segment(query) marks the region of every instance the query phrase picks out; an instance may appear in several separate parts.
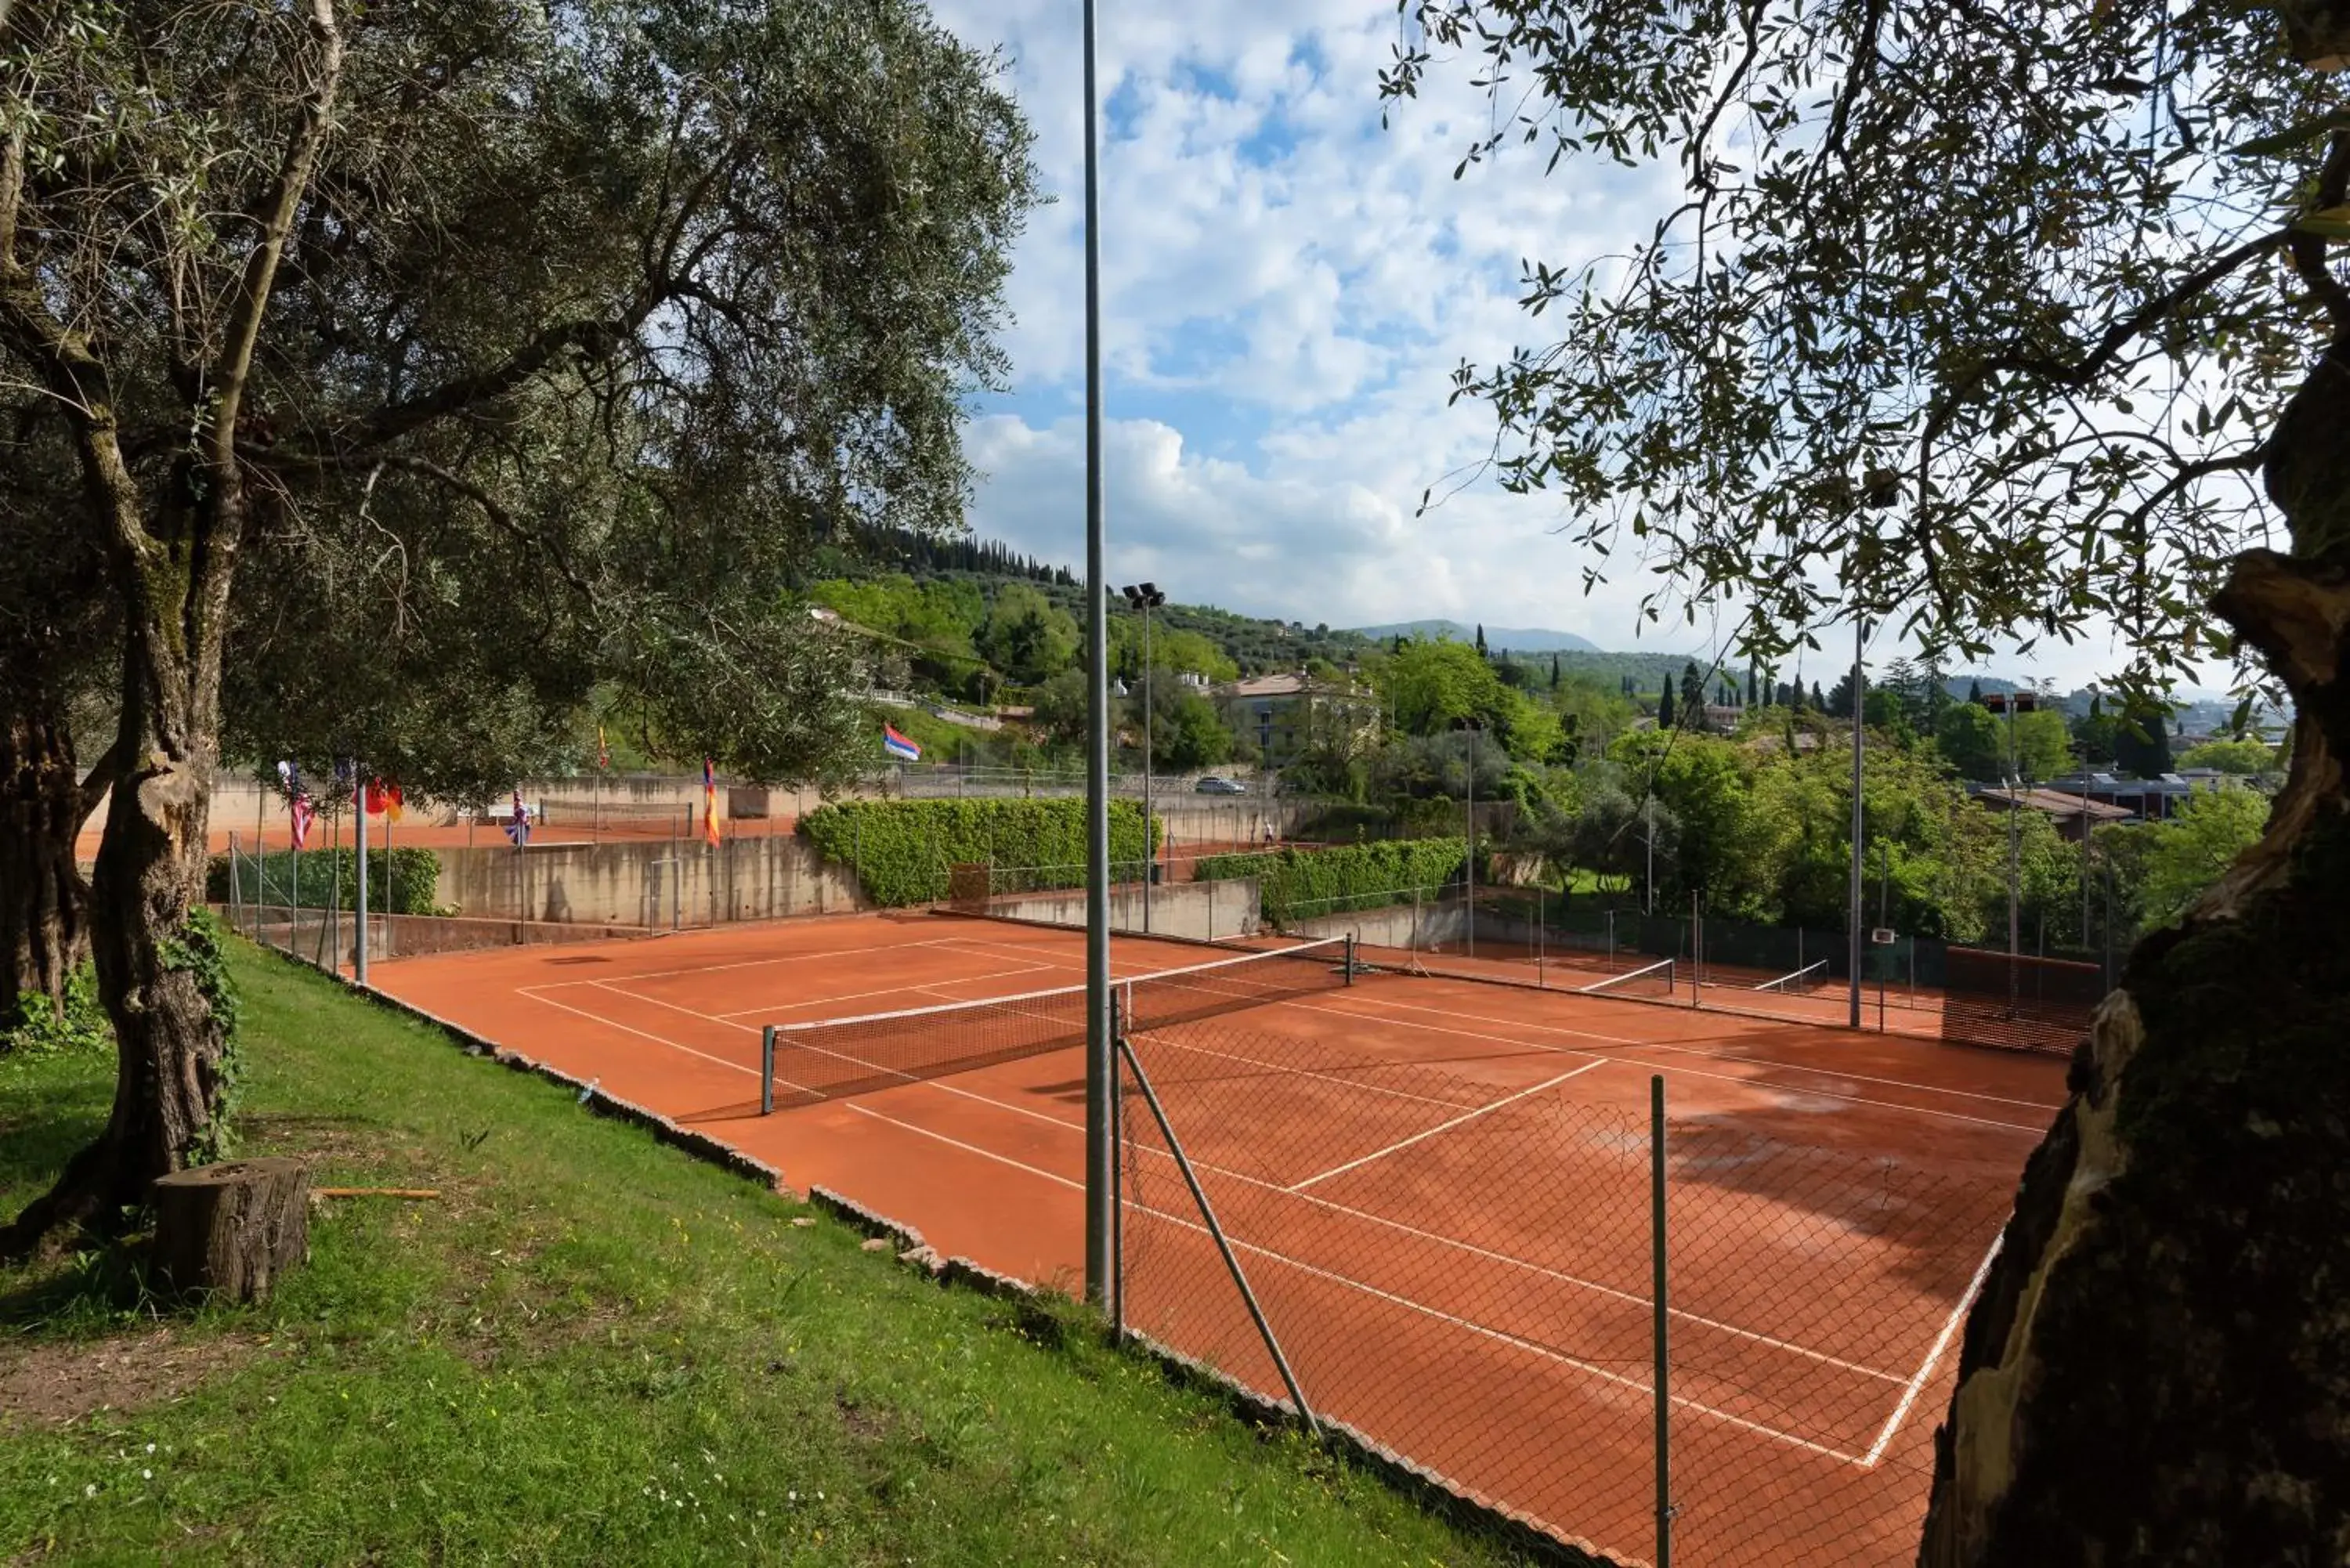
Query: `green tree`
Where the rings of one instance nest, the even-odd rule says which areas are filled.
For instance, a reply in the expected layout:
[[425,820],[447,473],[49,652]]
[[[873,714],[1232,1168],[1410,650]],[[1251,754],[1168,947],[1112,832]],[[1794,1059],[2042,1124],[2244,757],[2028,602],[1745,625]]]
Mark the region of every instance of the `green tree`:
[[1979,703],[1970,702],[1945,709],[1934,737],[1940,753],[1961,776],[1978,782],[1994,782],[2004,776],[2007,753],[2006,737],[2000,720]]
[[2012,745],[2023,777],[2035,783],[2043,783],[2069,773],[2074,764],[2071,731],[2062,712],[2052,707],[2043,707],[2014,716]]
[[[2234,639],[2293,697],[2299,762],[2269,835],[2239,863],[2236,898],[2132,955],[2123,999],[2099,1011],[2092,1062],[2032,1165],[1964,1338],[1918,1562],[1925,1566],[2220,1562],[2332,1558],[2350,1501],[2350,1436],[2325,1376],[2350,1243],[2324,1172],[2350,1163],[2350,1059],[2337,1046],[2350,1002],[2350,901],[2339,894],[2350,851],[2350,707],[2349,442],[2349,126],[2337,70],[2350,56],[2350,10],[2333,0],[2269,0],[2183,10],[2162,0],[2021,0],[1996,7],[1601,5],[1583,0],[1416,0],[1381,94],[1399,109],[1433,72],[1459,71],[1489,96],[1461,159],[1536,177],[1592,156],[1659,176],[1658,221],[1633,255],[1531,258],[1520,298],[1554,337],[1455,374],[1454,389],[1497,410],[1505,487],[1562,489],[1594,561],[1635,554],[1675,606],[1750,605],[1743,639],[1767,653],[1852,613],[1904,617],[1910,633],[1979,660],[2000,644],[2076,634],[2096,616],[2117,618],[2139,696]],[[2275,1432],[2324,1434],[2280,1450]]]
[[1085,671],[1072,669],[1058,671],[1038,686],[1034,695],[1035,718],[1039,730],[1052,741],[1073,743],[1084,740],[1087,733],[1090,708],[1089,686]]
[[1660,687],[1656,716],[1657,725],[1659,730],[1670,730],[1676,727],[1674,691],[1673,683],[1669,677]]
[[2143,918],[2156,927],[2178,923],[2194,903],[2263,833],[2270,815],[2270,801],[2254,790],[2227,787],[2215,792],[2199,792],[2185,802],[2171,820],[2155,826],[2145,855],[2141,897]]
[[2174,771],[2166,708],[2149,701],[2127,703],[2116,718],[2114,734],[2114,763],[2123,773],[2140,778],[2153,779]]
[[2276,749],[2256,740],[2210,741],[2190,748],[2177,759],[2179,769],[2208,769],[2229,774],[2250,775],[2277,769]]
[[2086,713],[2073,722],[2074,748],[2086,765],[2110,764],[2115,760],[2118,722],[2105,711],[2101,695],[2092,694]]
[[[966,475],[957,433],[962,398],[1000,378],[1000,286],[1032,190],[1027,132],[988,57],[962,47],[912,5],[441,7],[226,5],[171,12],[109,1],[0,7],[0,395],[37,472],[71,471],[73,536],[105,560],[99,586],[120,652],[107,756],[120,760],[91,889],[94,959],[122,1065],[108,1128],[0,1238],[7,1255],[143,1202],[149,1182],[216,1140],[224,1025],[184,955],[205,866],[207,806],[223,741],[223,670],[264,543],[288,533],[348,539],[381,522],[377,549],[398,592],[437,592],[438,528],[500,534],[512,610],[526,619],[567,594],[596,621],[613,666],[681,736],[772,776],[815,774],[844,738],[830,639],[781,594],[808,534],[894,520],[936,530],[958,520]],[[315,571],[346,558],[325,549],[285,556]],[[569,487],[593,491],[575,512],[554,504]]]
[[1070,667],[1081,640],[1076,622],[1028,583],[1014,581],[1001,586],[976,642],[981,652],[1009,678],[1023,684],[1036,684]]

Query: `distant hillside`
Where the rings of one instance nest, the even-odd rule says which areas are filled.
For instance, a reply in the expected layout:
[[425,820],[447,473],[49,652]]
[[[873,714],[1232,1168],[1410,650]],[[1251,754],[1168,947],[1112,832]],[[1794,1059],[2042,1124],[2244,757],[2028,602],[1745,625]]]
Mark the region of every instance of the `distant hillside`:
[[[836,576],[864,580],[899,573],[919,581],[972,582],[992,600],[995,588],[1011,580],[1031,583],[1047,599],[1083,623],[1085,607],[1083,586],[1069,569],[1018,556],[995,542],[962,535],[938,540],[901,530],[879,530],[823,546],[812,554],[804,572],[810,582]],[[1299,670],[1315,658],[1345,666],[1369,648],[1371,640],[1356,632],[1235,614],[1217,607],[1169,602],[1157,615],[1158,626],[1210,637],[1245,675]],[[1115,614],[1128,613],[1113,585],[1110,602]]]
[[[1559,651],[1600,652],[1598,645],[1576,634],[1540,628],[1516,628],[1490,626],[1483,628],[1488,649],[1532,653]],[[1384,639],[1399,636],[1433,638],[1448,637],[1465,641],[1473,639],[1476,629],[1448,619],[1429,619],[1355,628],[1362,637]]]

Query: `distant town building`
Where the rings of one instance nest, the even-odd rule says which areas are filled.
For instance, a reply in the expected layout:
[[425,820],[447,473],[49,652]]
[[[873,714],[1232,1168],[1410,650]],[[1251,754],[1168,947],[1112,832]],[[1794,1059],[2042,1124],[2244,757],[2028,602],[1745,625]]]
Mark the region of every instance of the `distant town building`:
[[1263,749],[1265,765],[1283,767],[1313,746],[1325,744],[1364,745],[1376,740],[1380,714],[1377,695],[1352,683],[1318,681],[1302,673],[1281,673],[1243,679],[1211,689],[1210,697],[1243,754]]

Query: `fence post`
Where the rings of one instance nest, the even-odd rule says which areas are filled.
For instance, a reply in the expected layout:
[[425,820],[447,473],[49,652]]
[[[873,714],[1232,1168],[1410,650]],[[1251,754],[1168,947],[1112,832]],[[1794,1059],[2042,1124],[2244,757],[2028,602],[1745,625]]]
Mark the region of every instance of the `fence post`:
[[1650,1087],[1651,1157],[1651,1205],[1654,1426],[1655,1563],[1658,1568],[1669,1568],[1671,1528],[1675,1511],[1670,1500],[1669,1342],[1666,1122],[1664,1078],[1652,1074]]
[[1123,1175],[1126,1147],[1123,1127],[1122,1077],[1120,1059],[1125,1050],[1124,1023],[1131,1005],[1114,989],[1110,998],[1110,1031],[1113,1043],[1109,1064],[1109,1100],[1111,1111],[1111,1261],[1110,1296],[1112,1345],[1124,1345],[1123,1259]]
[[1701,1007],[1701,988],[1703,981],[1702,930],[1700,910],[1700,895],[1693,891],[1691,897],[1690,949],[1692,967],[1691,981],[1691,1004],[1693,1008]]
[[1545,913],[1546,890],[1537,884],[1536,927],[1536,961],[1537,989],[1543,988],[1545,982],[1544,974],[1546,923]]
[[763,1028],[761,1056],[762,1064],[761,1104],[761,1116],[772,1115],[774,1108],[774,1077],[776,1027],[769,1023]]
[[1345,984],[1349,987],[1353,986],[1357,971],[1357,933],[1349,930],[1346,938],[1345,959]]
[[1116,1051],[1123,1053],[1159,1129],[1269,1354],[1308,1432],[1318,1438],[1322,1433],[1275,1336],[1148,1077],[1128,1043],[1121,1037],[1115,1042]]

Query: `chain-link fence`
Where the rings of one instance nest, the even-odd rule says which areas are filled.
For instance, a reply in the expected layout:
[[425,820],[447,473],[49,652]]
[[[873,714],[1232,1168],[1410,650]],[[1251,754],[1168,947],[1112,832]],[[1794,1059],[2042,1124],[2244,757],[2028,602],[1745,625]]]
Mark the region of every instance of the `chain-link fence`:
[[[1692,1007],[1831,1025],[1853,1023],[1850,940],[1844,929],[1767,925],[1724,917],[1693,906],[1676,911],[1645,911],[1595,898],[1530,887],[1467,887],[1455,882],[1323,902],[1294,901],[1267,915],[1275,929],[1301,938],[1354,934],[1367,963],[1408,971],[1555,989],[1632,994]],[[1979,1045],[2067,1054],[2085,1035],[2106,986],[2101,968],[2065,958],[1989,952],[1903,933],[1870,930],[1861,947],[1859,1026],[1866,1029]],[[1675,983],[1668,994],[1648,982],[1619,989],[1618,978],[1647,972],[1669,959]]]
[[1620,1563],[1659,1561],[1662,1520],[1683,1564],[1892,1564],[1911,1559],[1930,1479],[1932,1429],[1950,1397],[1956,1329],[1985,1269],[2010,1200],[2003,1185],[1784,1143],[1732,1114],[1663,1119],[1660,1086],[1650,1113],[1586,1093],[1587,1061],[1484,1057],[1429,1065],[1211,1023],[1123,1035],[1115,1311],[1123,1327],[1436,1476],[1455,1491]]

